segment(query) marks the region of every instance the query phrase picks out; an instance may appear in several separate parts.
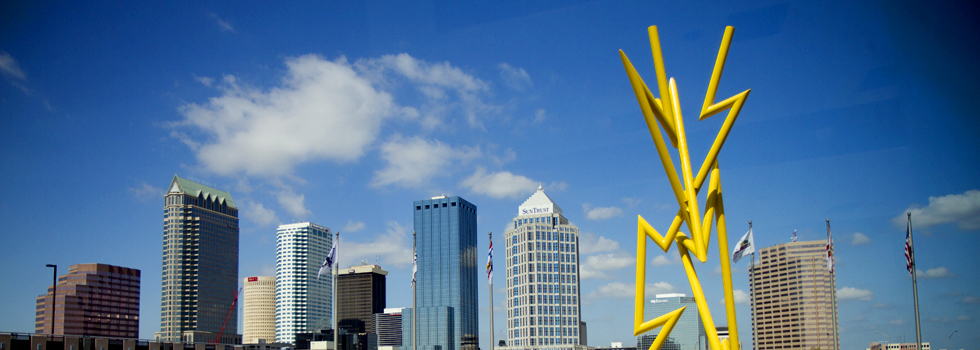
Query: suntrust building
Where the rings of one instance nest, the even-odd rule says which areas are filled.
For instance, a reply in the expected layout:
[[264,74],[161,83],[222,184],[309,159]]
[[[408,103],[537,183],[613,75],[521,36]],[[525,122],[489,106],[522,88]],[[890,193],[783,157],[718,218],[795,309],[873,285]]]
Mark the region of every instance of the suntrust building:
[[507,293],[508,349],[585,349],[585,337],[584,324],[580,322],[579,262],[578,255],[578,228],[570,224],[562,214],[561,210],[540,188],[519,207],[518,214],[514,219],[511,226],[505,233]]

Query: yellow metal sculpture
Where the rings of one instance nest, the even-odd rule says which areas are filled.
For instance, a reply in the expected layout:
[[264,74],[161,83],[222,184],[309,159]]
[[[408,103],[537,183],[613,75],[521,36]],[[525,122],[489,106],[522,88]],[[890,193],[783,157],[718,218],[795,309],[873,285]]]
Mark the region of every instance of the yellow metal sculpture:
[[[634,68],[624,52],[620,49],[620,55],[680,209],[666,233],[662,235],[639,215],[638,220],[637,255],[634,336],[663,325],[663,328],[648,350],[659,350],[686,308],[682,308],[651,320],[644,321],[646,258],[647,237],[651,238],[664,252],[668,252],[673,242],[677,241],[677,249],[683,263],[707,336],[709,347],[714,350],[740,350],[738,338],[724,210],[717,157],[750,91],[747,90],[715,104],[715,97],[733,34],[734,27],[726,27],[699,119],[702,120],[729,109],[728,114],[714,142],[697,173],[693,173],[676,84],[673,78],[667,79],[656,25],[648,28],[660,97],[655,97]],[[720,340],[692,261],[692,254],[702,263],[706,262],[713,220],[716,223],[729,337],[725,342]],[[681,173],[679,177],[661,131],[661,126],[680,157]],[[710,175],[703,217],[698,202],[698,193]],[[689,228],[690,235],[678,231],[683,223]]]

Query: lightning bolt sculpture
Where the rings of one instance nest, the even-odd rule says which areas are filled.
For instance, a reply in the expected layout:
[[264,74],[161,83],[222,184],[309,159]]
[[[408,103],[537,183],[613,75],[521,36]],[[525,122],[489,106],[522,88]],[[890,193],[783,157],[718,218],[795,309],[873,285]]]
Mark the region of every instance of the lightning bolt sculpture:
[[[649,350],[659,350],[685,309],[681,308],[652,320],[644,321],[646,258],[647,236],[665,252],[669,251],[673,242],[677,242],[677,250],[683,263],[708,339],[708,345],[715,350],[740,350],[737,330],[722,192],[717,157],[751,89],[716,103],[715,96],[735,28],[726,27],[700,114],[699,121],[728,110],[728,114],[697,174],[693,172],[676,84],[673,78],[667,80],[657,28],[653,26],[648,28],[660,98],[655,97],[637,72],[624,52],[620,50],[620,55],[677,202],[679,209],[665,235],[661,235],[642,216],[638,216],[634,335],[663,326]],[[712,226],[717,228],[718,246],[722,271],[729,338],[725,342],[720,340],[693,264],[692,255],[702,263],[707,261]],[[681,168],[679,176],[667,147],[664,132],[673,148],[678,150]],[[706,180],[710,180],[702,217],[697,196]],[[682,223],[690,230],[690,236],[680,231]]]

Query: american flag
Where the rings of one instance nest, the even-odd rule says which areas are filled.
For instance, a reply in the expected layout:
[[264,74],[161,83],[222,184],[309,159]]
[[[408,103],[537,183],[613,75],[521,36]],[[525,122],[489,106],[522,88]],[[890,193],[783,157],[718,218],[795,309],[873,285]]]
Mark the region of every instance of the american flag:
[[911,231],[910,223],[908,224],[905,245],[905,250],[904,252],[907,264],[906,267],[910,274],[912,273],[914,266],[914,261],[912,256],[912,252]]
[[493,269],[492,262],[493,251],[492,242],[491,240],[488,254],[487,269],[487,273],[488,283],[492,285],[492,273]]

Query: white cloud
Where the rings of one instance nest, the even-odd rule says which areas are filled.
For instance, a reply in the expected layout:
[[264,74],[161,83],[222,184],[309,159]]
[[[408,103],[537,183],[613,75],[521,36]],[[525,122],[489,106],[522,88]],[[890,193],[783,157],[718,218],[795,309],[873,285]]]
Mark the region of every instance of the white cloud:
[[[585,295],[589,298],[614,298],[618,299],[627,298],[633,298],[635,295],[635,284],[627,284],[620,282],[613,282],[606,285],[600,286],[597,290]],[[657,294],[669,293],[675,291],[675,287],[666,282],[661,281],[653,284],[648,283],[645,287],[645,297],[650,298]]]
[[958,303],[963,304],[976,304],[980,303],[980,297],[972,296],[965,296],[965,297],[961,299]]
[[519,91],[522,91],[534,85],[528,73],[522,68],[514,68],[506,63],[500,63],[498,66],[501,72],[501,78],[507,86]]
[[222,19],[215,14],[211,13],[207,15],[213,19],[218,26],[224,31],[235,33],[236,33],[235,29],[230,25],[230,23]]
[[[421,107],[422,118],[421,123],[425,128],[431,129],[444,124],[442,120],[445,115],[456,109],[461,109],[471,127],[482,129],[482,123],[479,119],[479,115],[494,108],[483,103],[480,97],[482,92],[489,90],[488,85],[481,80],[463,72],[460,68],[452,66],[448,62],[438,63],[430,63],[416,59],[405,53],[395,55],[386,55],[379,58],[358,60],[354,65],[367,76],[378,82],[387,82],[386,73],[391,71],[417,85],[417,89],[427,98],[426,104]],[[457,100],[451,100],[449,95],[454,95]]]
[[[911,212],[913,222],[915,227],[924,228],[945,223],[954,222],[960,230],[980,230],[980,190],[967,190],[962,194],[952,194],[941,197],[929,197],[929,206],[920,209],[917,204],[910,206],[905,212]],[[903,213],[892,220],[896,226],[905,226],[907,222],[907,214]]]
[[957,317],[956,320],[962,322],[969,322],[974,320],[974,318],[970,316],[965,315],[961,315]]
[[561,181],[555,181],[546,186],[544,186],[545,189],[559,191],[563,191],[567,189],[569,185],[565,182]]
[[624,204],[631,208],[634,207],[639,204],[642,200],[643,199],[627,197],[623,197],[622,200]]
[[472,193],[488,195],[493,198],[508,198],[517,199],[528,195],[536,190],[538,183],[524,176],[516,175],[506,171],[487,174],[486,169],[480,166],[471,176],[461,182],[460,185],[469,189]]
[[535,114],[535,117],[533,121],[534,124],[539,124],[544,122],[547,118],[547,117],[546,113],[544,109],[538,109]]
[[219,88],[221,95],[210,99],[204,104],[185,104],[179,109],[185,119],[173,125],[190,127],[203,134],[199,149],[192,147],[201,163],[211,172],[228,175],[239,172],[262,175],[279,175],[290,174],[295,166],[304,162],[317,160],[352,161],[362,156],[366,147],[376,140],[382,121],[396,111],[391,95],[375,89],[369,80],[357,74],[343,57],[329,62],[316,54],[286,59],[287,72],[279,86],[263,91],[239,85],[235,76],[226,76]]
[[916,270],[917,277],[928,279],[945,278],[949,278],[956,277],[959,275],[949,271],[947,267],[937,267],[924,271],[920,270]]
[[359,231],[365,228],[366,225],[362,222],[354,222],[349,220],[347,224],[343,229],[343,232],[349,233]]
[[894,305],[890,303],[887,303],[884,302],[880,303],[876,303],[872,305],[872,308],[883,309],[890,309],[894,308]]
[[742,290],[734,290],[733,295],[735,300],[735,304],[749,305],[749,294]]
[[382,266],[400,268],[412,263],[412,250],[410,237],[408,233],[409,227],[400,225],[392,220],[388,225],[386,232],[375,237],[373,241],[364,243],[353,241],[352,237],[358,237],[353,234],[342,234],[342,240],[341,245],[343,250],[340,256],[340,267],[345,268],[358,263],[362,260],[369,261],[374,261],[376,257],[380,258]]
[[892,325],[896,325],[900,326],[905,325],[907,324],[905,320],[901,319],[894,319],[888,322],[888,324]]
[[871,301],[874,297],[874,293],[869,290],[864,290],[856,288],[850,287],[844,287],[837,290],[837,298],[842,301],[856,300],[865,301]]
[[859,232],[855,232],[857,233],[854,233],[853,238],[851,244],[852,246],[863,245],[870,243],[871,241],[869,237]]
[[[715,266],[714,270],[712,271],[712,275],[719,275],[722,273],[722,269],[720,264]],[[731,265],[730,266],[731,271],[733,274],[736,273],[741,272],[741,270],[735,266]]]
[[19,66],[18,62],[8,53],[4,51],[0,51],[0,72],[8,76],[21,80],[26,80],[26,76]]
[[418,137],[405,138],[400,135],[395,135],[381,146],[381,156],[387,163],[386,168],[376,171],[371,183],[372,187],[380,187],[388,185],[397,185],[404,188],[416,188],[436,177],[443,177],[449,175],[447,168],[455,161],[475,159],[481,155],[479,148],[463,147],[459,149],[455,149],[438,141],[428,141]]
[[312,213],[305,207],[305,195],[295,193],[288,188],[280,190],[277,196],[278,201],[286,210],[288,212],[298,219],[301,219]]
[[215,81],[215,79],[210,77],[204,76],[199,76],[193,75],[194,79],[204,85],[208,87],[211,87]]
[[271,209],[266,208],[263,204],[254,202],[250,200],[243,201],[243,216],[251,221],[257,223],[260,227],[269,225],[279,221],[279,220],[275,212]]
[[583,263],[580,264],[580,278],[585,279],[604,278],[608,277],[603,271],[615,270],[627,267],[635,264],[635,259],[630,255],[624,252],[618,252],[614,253],[599,254],[586,257]]
[[579,245],[579,253],[582,255],[587,255],[602,252],[611,252],[619,250],[620,246],[618,242],[604,237],[605,236],[598,236],[592,233],[586,232],[581,235]]
[[929,321],[935,323],[948,323],[952,322],[952,319],[948,317],[941,317],[943,318],[937,317],[932,317],[934,318],[930,318]]
[[[742,290],[733,290],[734,304],[749,305],[749,294]],[[719,304],[725,304],[725,299],[719,300]]]
[[588,203],[584,203],[582,206],[588,220],[603,220],[623,215],[622,209],[615,207],[591,207]]
[[658,255],[658,256],[651,260],[651,264],[654,266],[662,266],[675,264],[679,264],[680,260],[676,258],[672,260],[665,255],[663,254]]
[[165,190],[162,188],[155,187],[143,182],[139,186],[127,189],[133,196],[139,200],[144,202],[149,201],[155,199],[162,199],[163,195],[165,194]]

